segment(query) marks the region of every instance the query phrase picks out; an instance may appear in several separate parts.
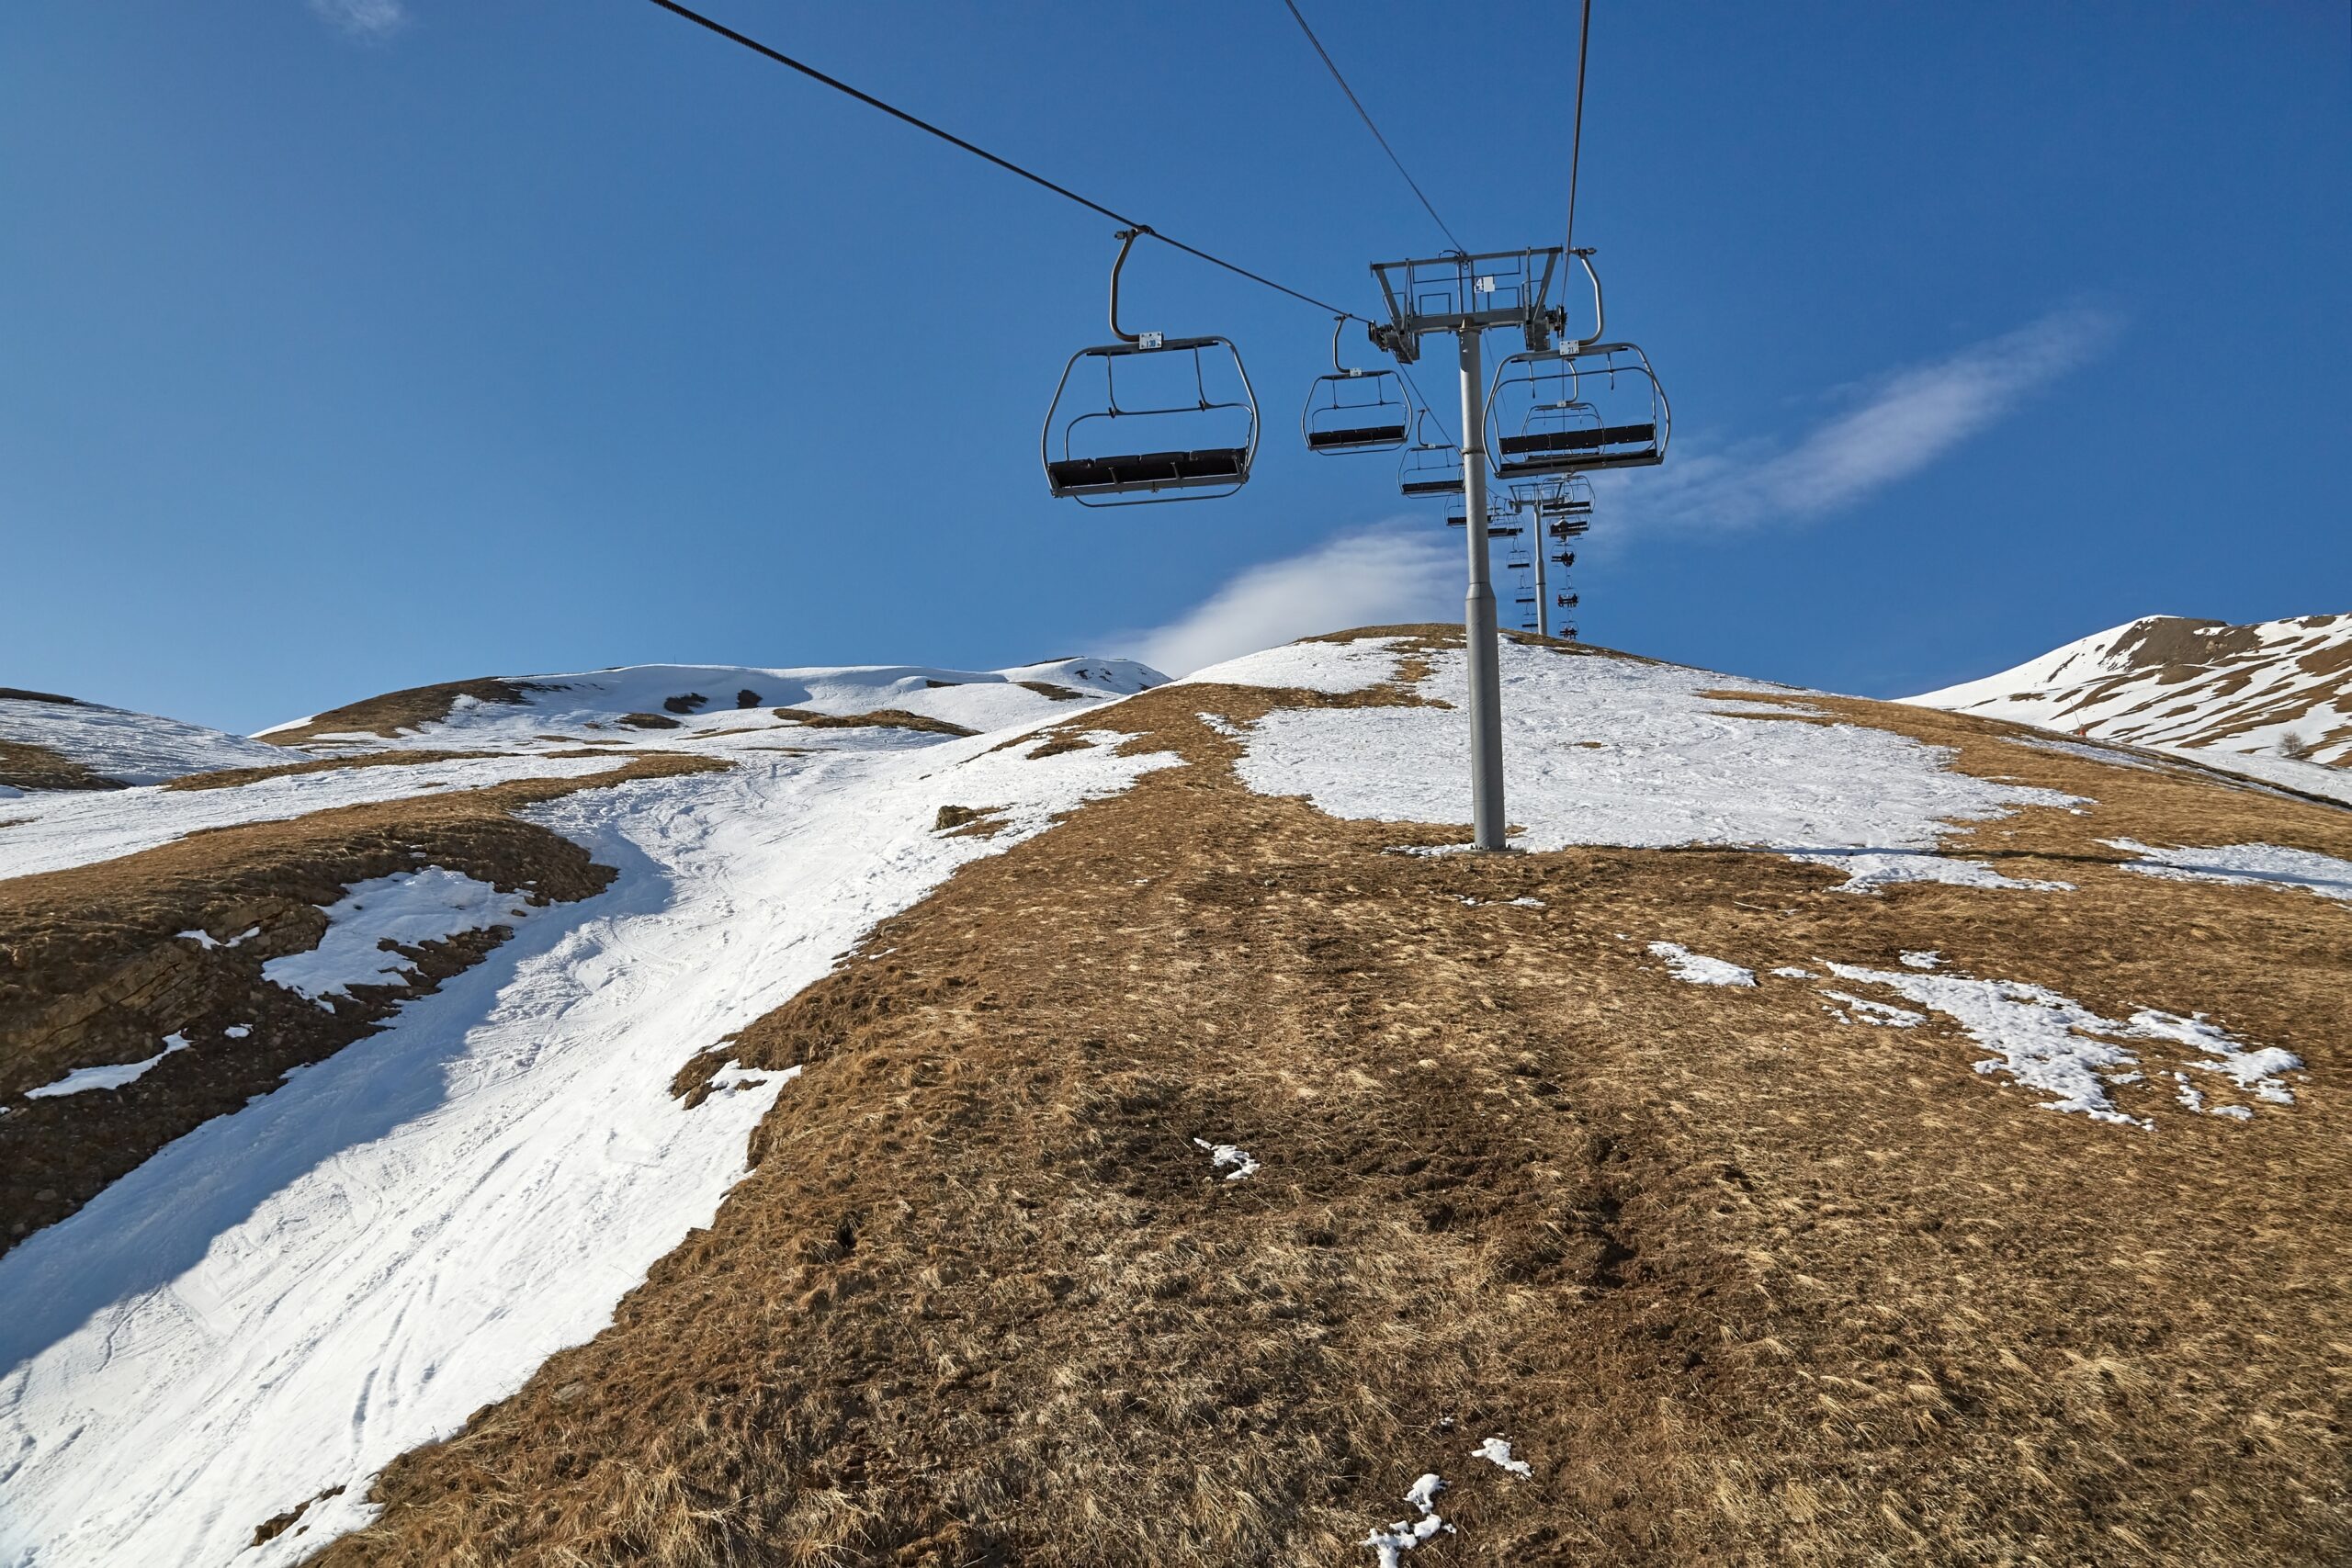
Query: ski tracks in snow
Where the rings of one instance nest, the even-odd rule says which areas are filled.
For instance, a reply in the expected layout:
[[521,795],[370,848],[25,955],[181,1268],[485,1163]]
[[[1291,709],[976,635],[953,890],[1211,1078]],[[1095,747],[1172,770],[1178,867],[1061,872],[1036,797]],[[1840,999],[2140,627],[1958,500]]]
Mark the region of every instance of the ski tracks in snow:
[[[408,1005],[390,1026],[173,1144],[81,1211],[0,1261],[0,1562],[21,1568],[107,1564],[291,1564],[368,1517],[368,1481],[399,1452],[456,1430],[475,1408],[514,1392],[550,1352],[596,1334],[621,1296],[741,1179],[747,1135],[790,1081],[784,1074],[685,1111],[668,1089],[677,1066],[822,976],[876,921],[911,904],[965,863],[1009,848],[1088,799],[1119,792],[1173,755],[1121,758],[1104,745],[1035,760],[982,737],[918,749],[843,750],[571,795],[529,812],[623,874],[597,898],[548,909],[478,965]],[[931,831],[942,804],[1002,806],[1005,829],[989,840]],[[256,1549],[255,1525],[337,1484],[288,1532]]]

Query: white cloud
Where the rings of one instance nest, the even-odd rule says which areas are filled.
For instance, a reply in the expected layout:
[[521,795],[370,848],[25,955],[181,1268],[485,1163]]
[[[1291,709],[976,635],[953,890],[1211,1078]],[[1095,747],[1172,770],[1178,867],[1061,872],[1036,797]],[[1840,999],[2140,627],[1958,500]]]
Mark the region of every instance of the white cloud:
[[308,0],[312,12],[348,33],[367,39],[386,39],[407,24],[411,17],[402,0]]
[[1391,523],[1341,534],[1304,554],[1250,568],[1229,580],[1205,601],[1176,621],[1124,641],[1136,657],[1170,674],[1184,674],[1215,662],[1310,636],[1360,626],[1453,619],[1460,615],[1464,579],[1461,534]]
[[2072,309],[1934,362],[1897,372],[1870,386],[1859,405],[1814,428],[1792,446],[1751,441],[1711,453],[1672,457],[1655,473],[1606,476],[1617,514],[1640,525],[1743,526],[1778,520],[1800,520],[1849,505],[1921,469],[2007,415],[2028,397],[2105,348],[2117,324],[2104,313]]

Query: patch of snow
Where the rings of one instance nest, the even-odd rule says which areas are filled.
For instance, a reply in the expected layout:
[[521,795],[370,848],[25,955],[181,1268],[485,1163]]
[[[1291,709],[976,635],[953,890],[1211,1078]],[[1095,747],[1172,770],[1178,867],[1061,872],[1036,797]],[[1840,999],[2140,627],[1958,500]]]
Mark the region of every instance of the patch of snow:
[[1213,732],[1226,739],[1245,739],[1249,733],[1248,728],[1220,716],[1204,711],[1196,715],[1199,720]]
[[2128,839],[2101,840],[2110,847],[2142,857],[2126,864],[2128,869],[2149,875],[2178,880],[2302,888],[2333,899],[2352,901],[2352,862],[2317,852],[2262,843],[2199,848],[2153,848]]
[[[784,706],[831,716],[853,716],[888,707],[986,732],[1066,716],[1167,682],[1165,675],[1134,660],[1081,657],[988,671],[904,665],[784,668],[651,664],[590,671],[510,677],[521,690],[522,701],[511,704],[459,699],[446,717],[404,729],[397,739],[361,734],[351,743],[369,750],[429,744],[493,749],[535,746],[548,734],[576,736],[593,730],[609,738],[622,715],[644,712],[676,720],[678,728],[624,736],[661,747],[694,742],[701,731],[775,725],[772,709]],[[1022,682],[1035,682],[1074,694],[1080,702],[1031,690]],[[684,714],[670,710],[668,702],[693,694],[706,699]],[[937,739],[906,733],[895,745],[930,745]],[[840,732],[815,731],[806,737],[820,744]],[[753,699],[738,706],[742,692]]]
[[731,1093],[745,1089],[760,1088],[772,1082],[782,1084],[796,1080],[803,1073],[803,1065],[797,1064],[781,1070],[748,1068],[730,1059],[707,1080],[713,1093]]
[[[178,790],[153,787],[98,792],[44,792],[28,800],[26,819],[0,827],[0,879],[70,868],[127,855],[210,829],[295,818],[322,810],[490,785],[526,778],[573,778],[612,771],[629,761],[626,751],[596,757],[559,759],[519,755],[461,759],[425,768],[389,765],[285,775],[220,789]],[[280,761],[300,758],[270,748]]]
[[1931,970],[1937,968],[1940,962],[1940,954],[1939,950],[1903,951],[1899,955],[1900,962],[1906,967],[1920,970]]
[[257,924],[225,941],[214,939],[206,931],[200,929],[186,931],[175,933],[178,938],[194,941],[206,951],[220,948],[234,948],[259,932],[260,928]]
[[[2118,1111],[2108,1097],[2108,1089],[2141,1080],[2140,1062],[2123,1041],[2159,1041],[2190,1046],[2211,1059],[2187,1062],[2190,1067],[2221,1073],[2268,1102],[2291,1105],[2293,1097],[2278,1075],[2301,1067],[2300,1057],[2278,1048],[2252,1048],[2207,1021],[2150,1010],[2136,1010],[2125,1022],[2109,1020],[2064,996],[2025,982],[1976,979],[1956,975],[1877,970],[1829,962],[1826,966],[1839,978],[1882,986],[1954,1020],[1972,1038],[1998,1055],[1974,1065],[1978,1073],[2004,1073],[2020,1085],[2056,1097],[2042,1102],[2047,1109],[2082,1113],[2105,1122],[2147,1127],[2153,1123]],[[2200,1109],[2190,1091],[2178,1096],[2191,1110]],[[2172,1077],[2185,1089],[2188,1081],[2177,1071]],[[2243,1121],[2239,1107],[2225,1112]]]
[[1453,1528],[1434,1512],[1434,1495],[1445,1486],[1437,1473],[1423,1473],[1405,1494],[1405,1500],[1420,1513],[1419,1519],[1396,1521],[1385,1530],[1374,1529],[1362,1544],[1376,1551],[1379,1568],[1401,1568],[1401,1553],[1414,1550],[1439,1533],[1453,1533]]
[[1227,1170],[1224,1179],[1229,1181],[1246,1179],[1259,1170],[1261,1166],[1246,1151],[1231,1144],[1215,1144],[1196,1137],[1193,1141],[1196,1146],[1209,1153],[1213,1168]]
[[[1949,772],[1950,750],[1871,727],[1781,723],[1742,714],[1701,692],[1726,689],[1779,691],[1712,672],[1507,642],[1500,650],[1509,816],[1524,826],[1514,847],[1540,852],[1580,845],[1657,848],[1692,843],[1761,848],[1800,858],[1828,856],[1849,868],[1854,854],[1888,856],[1862,865],[1858,883],[1930,877],[2007,887],[2020,886],[1980,864],[1934,855],[1949,824],[2000,818],[2023,806],[2065,807],[2076,797]],[[1237,771],[1249,788],[1271,795],[1304,795],[1327,813],[1349,819],[1448,823],[1464,821],[1467,806],[1466,671],[1460,650],[1439,650],[1418,693],[1453,706],[1278,709],[1251,725]],[[1339,645],[1298,645],[1236,663],[1282,657],[1318,669],[1345,652]],[[1333,671],[1329,686],[1360,690],[1391,672]],[[1221,678],[1215,669],[1189,679]]]
[[1812,972],[1798,966],[1785,965],[1773,968],[1769,973],[1777,977],[1814,979]]
[[2120,1032],[2120,1027],[2056,992],[2022,982],[1870,969],[1831,962],[1826,966],[1839,978],[1879,985],[1896,990],[1914,1002],[1952,1018],[1973,1040],[1996,1053],[1996,1057],[1975,1064],[1978,1073],[2004,1072],[2021,1086],[2055,1097],[2042,1102],[2047,1109],[2083,1114],[2112,1123],[2143,1126],[2148,1124],[2113,1108],[2102,1071],[2134,1067],[2138,1061],[2125,1046],[2095,1038],[2085,1031]]
[[1833,890],[1871,895],[1887,886],[1903,883],[1928,882],[1978,887],[2043,891],[2073,891],[2074,885],[2063,882],[2008,878],[1985,863],[1920,852],[1833,851],[1792,853],[1787,858],[1801,863],[1825,865],[1848,873],[1848,880]]
[[1723,960],[1694,953],[1679,944],[1667,942],[1652,942],[1646,947],[1650,954],[1666,960],[1674,978],[1691,984],[1727,987],[1754,987],[1757,983],[1753,971]]
[[1511,906],[1517,907],[1541,909],[1548,907],[1544,900],[1532,897],[1520,897],[1509,901]]
[[223,1029],[224,1037],[232,1040],[241,1040],[248,1037],[252,1033],[251,1026],[244,1024],[234,1024]]
[[352,985],[405,984],[414,974],[407,960],[381,945],[388,942],[410,947],[474,931],[517,923],[533,911],[518,893],[503,892],[493,885],[440,866],[352,884],[335,904],[322,908],[330,924],[316,949],[268,960],[263,966],[263,978],[333,1009],[326,997],[347,993]]
[[1831,988],[1824,987],[1821,994],[1851,1010],[1851,1017],[1870,1025],[1903,1028],[1915,1027],[1927,1021],[1927,1015]]
[[175,1032],[164,1038],[164,1049],[155,1055],[135,1063],[106,1065],[75,1069],[51,1083],[26,1091],[26,1099],[57,1098],[90,1091],[120,1088],[138,1079],[173,1054],[190,1047],[183,1033]]
[[1280,689],[1302,689],[1328,694],[1345,694],[1370,689],[1396,681],[1403,657],[1402,649],[1413,639],[1402,637],[1379,637],[1344,642],[1300,642],[1270,649],[1207,667],[1182,678],[1178,683],[1216,683]]
[[104,778],[123,784],[152,784],[194,773],[277,763],[291,760],[287,752],[267,743],[180,721],[86,703],[48,703],[0,697],[0,740],[37,745],[51,750]]
[[2293,1105],[2293,1093],[2279,1078],[2279,1074],[2301,1069],[2304,1065],[2297,1055],[2277,1047],[2247,1048],[2246,1043],[2206,1021],[2202,1014],[2188,1017],[2151,1010],[2137,1011],[2129,1021],[2129,1032],[2142,1038],[2163,1039],[2191,1046],[2214,1059],[2190,1062],[2187,1066],[2228,1076],[2239,1088],[2269,1103]]
[[1529,1478],[1532,1474],[1532,1466],[1526,1461],[1514,1459],[1510,1443],[1498,1437],[1489,1437],[1472,1451],[1475,1457],[1485,1459],[1503,1470],[1521,1478]]
[[[485,960],[407,1004],[387,1026],[174,1142],[62,1222],[30,1235],[0,1260],[0,1449],[8,1468],[0,1562],[290,1565],[373,1517],[369,1480],[392,1457],[457,1431],[471,1412],[516,1390],[550,1353],[597,1334],[616,1305],[744,1177],[748,1136],[785,1088],[782,1073],[687,1109],[669,1090],[677,1067],[825,976],[880,921],[912,905],[959,867],[1033,839],[1066,813],[1182,760],[1097,748],[1032,761],[979,736],[920,749],[880,745],[752,755],[735,768],[573,794],[526,811],[621,874],[600,896],[544,909]],[[1000,804],[1005,829],[989,840],[932,833],[943,804]],[[304,1516],[309,1533],[252,1545],[255,1523],[338,1484]]]
[[2181,761],[2282,789],[2352,807],[2352,768],[2257,753],[2245,753],[2205,748],[2161,745],[2151,748]]

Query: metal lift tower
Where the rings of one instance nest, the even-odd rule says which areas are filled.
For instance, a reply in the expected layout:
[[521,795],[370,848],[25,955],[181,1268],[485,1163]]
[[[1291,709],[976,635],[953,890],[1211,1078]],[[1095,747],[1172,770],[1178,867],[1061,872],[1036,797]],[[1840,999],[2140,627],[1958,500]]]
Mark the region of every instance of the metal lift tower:
[[1464,619],[1472,730],[1473,843],[1484,852],[1505,849],[1506,818],[1502,763],[1498,619],[1489,558],[1482,335],[1488,329],[1517,327],[1531,353],[1549,350],[1565,322],[1565,311],[1548,305],[1549,292],[1565,254],[1560,246],[1506,252],[1453,255],[1373,265],[1392,319],[1369,328],[1373,342],[1403,364],[1418,362],[1421,335],[1450,333],[1457,337],[1461,385],[1462,455],[1468,554]]

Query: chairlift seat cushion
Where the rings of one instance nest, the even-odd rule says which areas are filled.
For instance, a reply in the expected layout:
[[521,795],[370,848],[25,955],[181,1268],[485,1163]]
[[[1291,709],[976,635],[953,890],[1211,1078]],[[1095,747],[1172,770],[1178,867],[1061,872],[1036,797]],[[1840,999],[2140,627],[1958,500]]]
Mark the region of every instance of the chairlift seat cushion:
[[1396,424],[1340,429],[1309,431],[1306,440],[1311,450],[1339,450],[1365,447],[1401,446],[1408,434],[1406,425]]
[[1498,469],[1505,478],[1566,468],[1581,469],[1648,464],[1659,460],[1656,423],[1559,430],[1502,437],[1498,446],[1504,460]]
[[1220,447],[1193,450],[1065,459],[1046,464],[1054,494],[1131,491],[1243,482],[1248,477],[1249,453],[1246,447]]
[[1409,496],[1443,494],[1460,494],[1464,492],[1464,482],[1460,477],[1426,479],[1405,480],[1400,483],[1400,493]]

